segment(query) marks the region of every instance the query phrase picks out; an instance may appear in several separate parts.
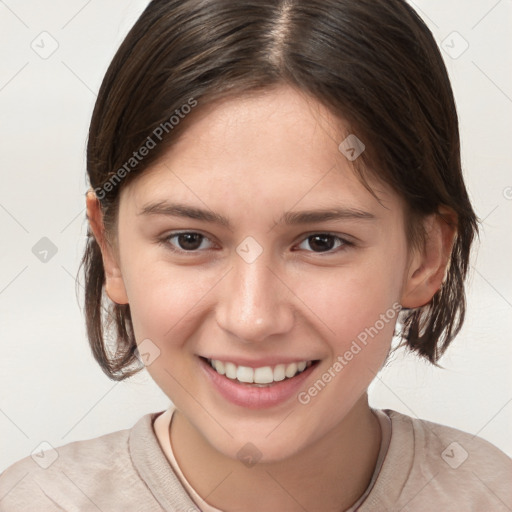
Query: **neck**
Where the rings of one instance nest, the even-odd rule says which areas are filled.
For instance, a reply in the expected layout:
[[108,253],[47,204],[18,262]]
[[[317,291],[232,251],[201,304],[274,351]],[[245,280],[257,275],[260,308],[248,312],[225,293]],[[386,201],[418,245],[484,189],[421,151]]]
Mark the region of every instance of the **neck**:
[[223,511],[242,510],[248,512],[266,510],[285,510],[293,512],[306,510],[339,511],[350,507],[364,492],[369,484],[375,468],[381,443],[381,433],[379,421],[371,411],[365,393],[340,424],[320,440],[287,459],[270,463],[259,463],[252,467],[246,467],[238,461],[225,456],[213,448],[200,433],[193,427],[179,410],[175,411],[170,429],[170,435],[176,459],[186,479],[206,502]]

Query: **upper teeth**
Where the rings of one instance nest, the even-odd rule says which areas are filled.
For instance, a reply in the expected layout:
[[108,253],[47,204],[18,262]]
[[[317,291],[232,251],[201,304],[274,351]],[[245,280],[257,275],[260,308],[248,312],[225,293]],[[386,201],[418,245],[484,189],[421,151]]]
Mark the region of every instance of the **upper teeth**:
[[311,365],[311,362],[305,361],[287,364],[279,364],[273,367],[267,366],[256,368],[235,365],[234,363],[217,360],[207,360],[210,364],[220,375],[224,375],[231,379],[236,379],[241,382],[248,383],[267,384],[284,380],[286,378],[291,378],[304,370]]

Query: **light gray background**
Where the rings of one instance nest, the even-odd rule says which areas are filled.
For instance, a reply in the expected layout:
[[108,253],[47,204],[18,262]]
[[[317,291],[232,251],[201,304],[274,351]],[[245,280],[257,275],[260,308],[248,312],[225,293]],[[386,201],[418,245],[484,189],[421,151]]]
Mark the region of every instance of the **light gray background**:
[[[100,83],[114,52],[148,1],[136,0],[71,0],[37,1],[0,0],[0,316],[0,471],[33,451],[44,440],[56,446],[129,427],[143,414],[164,409],[169,401],[145,373],[119,384],[109,380],[94,362],[86,341],[83,315],[75,295],[75,279],[85,240],[85,146],[89,120]],[[441,362],[445,369],[437,369],[401,352],[371,385],[371,404],[453,426],[485,438],[512,456],[511,354],[512,296],[510,261],[512,240],[509,224],[512,206],[511,145],[512,125],[512,40],[507,33],[512,25],[512,0],[487,0],[471,1],[419,0],[413,3],[433,32],[442,49],[451,76],[460,115],[463,159],[467,182],[477,213],[483,221],[480,249],[474,255],[469,286],[469,311],[464,329]],[[42,237],[48,237],[59,251],[44,264],[31,250]],[[58,49],[50,56],[45,54],[58,42]]]

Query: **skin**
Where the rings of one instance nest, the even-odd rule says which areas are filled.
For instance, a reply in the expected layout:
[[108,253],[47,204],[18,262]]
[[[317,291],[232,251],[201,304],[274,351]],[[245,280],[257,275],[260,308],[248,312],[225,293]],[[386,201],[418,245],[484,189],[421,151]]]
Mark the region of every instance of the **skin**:
[[[395,322],[387,324],[308,404],[301,404],[296,396],[274,407],[255,410],[232,404],[217,393],[200,371],[198,355],[253,359],[278,357],[320,361],[300,391],[309,389],[350,347],[353,340],[397,303],[412,309],[428,303],[442,283],[455,232],[437,215],[425,218],[426,242],[419,250],[408,247],[404,225],[404,206],[400,197],[384,183],[369,180],[380,202],[360,183],[338,145],[345,137],[342,124],[315,100],[284,85],[261,94],[225,100],[204,108],[160,161],[122,189],[117,230],[112,246],[106,241],[100,208],[92,191],[87,196],[88,217],[103,254],[107,293],[114,302],[130,305],[137,342],[149,338],[161,353],[147,368],[152,377],[177,407],[169,432],[177,460],[188,481],[209,504],[226,511],[243,510],[343,510],[355,502],[368,485],[375,466],[381,440],[380,425],[368,406],[367,389],[388,355]],[[167,200],[209,210],[229,218],[231,229],[201,220],[139,213],[147,204]],[[284,212],[332,208],[354,208],[374,215],[373,219],[341,219],[292,226],[276,223]],[[235,250],[248,235],[255,239],[264,252],[253,262],[248,264]],[[237,458],[237,452],[250,441],[263,456],[257,465],[247,468]],[[169,238],[177,231],[198,232],[206,237],[197,241],[195,252],[179,253],[171,251],[189,248],[179,237]],[[325,253],[308,236],[324,233],[334,234]],[[344,245],[336,236],[353,243]]]

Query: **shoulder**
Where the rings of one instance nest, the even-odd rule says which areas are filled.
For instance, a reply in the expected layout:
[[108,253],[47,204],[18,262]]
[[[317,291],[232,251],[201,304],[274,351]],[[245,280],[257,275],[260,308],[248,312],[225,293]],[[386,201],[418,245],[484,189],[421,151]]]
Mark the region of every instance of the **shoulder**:
[[481,438],[458,429],[417,418],[413,418],[395,411],[383,411],[391,418],[392,430],[391,442],[385,462],[388,471],[394,472],[401,492],[396,497],[405,506],[404,511],[432,510],[438,507],[445,507],[445,510],[510,510],[512,506],[512,493],[510,489],[512,478],[512,459],[492,444]]
[[129,445],[130,435],[134,429],[148,428],[153,415],[146,415],[131,429],[122,430],[89,440],[78,441],[54,448],[48,445],[12,465],[0,475],[0,507],[1,511],[28,510],[53,510],[97,510],[97,507],[104,510],[116,510],[119,508],[109,508],[115,489],[129,489],[133,494],[138,489],[144,495],[145,485],[138,475],[131,460]]
[[[423,463],[433,466],[448,467],[453,470],[459,470],[459,475],[481,469],[491,467],[505,471],[512,471],[512,460],[503,452],[493,444],[477,436],[458,429],[422,419],[413,418],[395,411],[386,411],[392,419],[392,426],[397,427],[398,433],[410,431],[414,437],[415,448],[421,451],[424,455]],[[407,427],[403,430],[397,426],[401,423]]]

